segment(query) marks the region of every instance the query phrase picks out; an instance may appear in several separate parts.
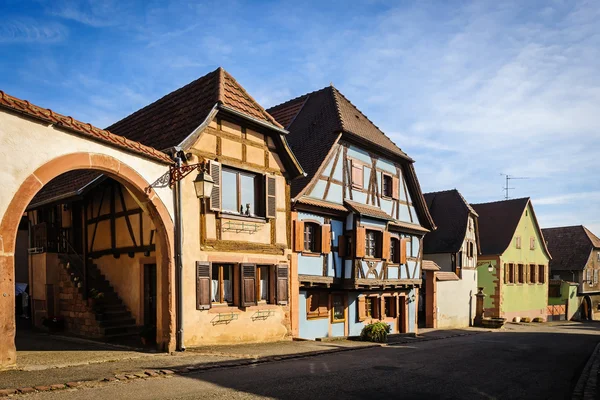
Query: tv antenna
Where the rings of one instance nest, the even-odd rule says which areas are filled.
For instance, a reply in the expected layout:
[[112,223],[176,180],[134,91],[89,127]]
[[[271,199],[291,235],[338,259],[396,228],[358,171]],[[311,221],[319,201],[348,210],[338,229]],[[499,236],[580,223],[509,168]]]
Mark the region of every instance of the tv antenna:
[[511,190],[515,189],[514,187],[510,187],[510,181],[512,180],[516,180],[531,179],[528,177],[518,177],[507,174],[500,174],[505,177],[505,179],[506,183],[504,188],[503,189],[505,192],[505,200],[509,200],[509,190]]

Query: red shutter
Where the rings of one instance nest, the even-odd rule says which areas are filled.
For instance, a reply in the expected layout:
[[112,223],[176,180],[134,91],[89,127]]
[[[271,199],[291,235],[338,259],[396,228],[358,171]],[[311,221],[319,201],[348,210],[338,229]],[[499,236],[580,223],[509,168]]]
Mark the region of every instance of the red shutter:
[[276,218],[276,180],[275,176],[266,175],[265,184],[265,189],[266,197],[265,201],[266,209],[266,218]]
[[402,238],[400,242],[400,264],[406,264],[407,260],[407,256],[406,245],[408,241],[406,238]]
[[196,296],[197,310],[203,310],[210,309],[211,305],[211,297],[212,299],[211,290],[211,266],[209,262],[196,261]]
[[210,211],[221,211],[221,164],[215,161],[210,160],[210,174],[214,182],[210,200]]
[[396,200],[399,199],[399,178],[398,178],[394,176],[392,178],[392,199]]
[[384,230],[383,234],[382,255],[382,259],[387,260],[393,261],[394,260],[390,260],[390,256],[391,240],[390,233]]
[[240,286],[241,290],[241,305],[244,307],[255,305],[257,304],[256,299],[256,265],[252,264],[241,264],[240,272],[241,276],[241,282]]
[[289,297],[289,269],[288,265],[284,264],[280,264],[276,266],[276,296],[277,304],[282,305],[287,305]]
[[366,229],[363,227],[358,227],[357,226],[356,231],[355,255],[357,258],[361,258],[365,257],[366,251],[365,247],[366,243]]
[[294,231],[293,250],[297,252],[301,252],[304,251],[304,222],[302,221],[297,220],[295,221],[294,222]]
[[321,227],[321,249],[320,253],[327,254],[331,252],[331,228],[330,224],[323,224]]

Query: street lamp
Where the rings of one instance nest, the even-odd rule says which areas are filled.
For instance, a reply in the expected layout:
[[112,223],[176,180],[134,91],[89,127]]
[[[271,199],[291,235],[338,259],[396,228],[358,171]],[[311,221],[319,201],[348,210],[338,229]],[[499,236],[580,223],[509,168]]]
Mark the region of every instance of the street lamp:
[[199,199],[210,198],[214,184],[214,181],[210,174],[208,174],[205,170],[201,170],[198,174],[194,181],[194,185],[196,193],[196,195]]
[[492,264],[490,263],[488,266],[488,272],[491,272],[489,273],[493,272],[494,268]]

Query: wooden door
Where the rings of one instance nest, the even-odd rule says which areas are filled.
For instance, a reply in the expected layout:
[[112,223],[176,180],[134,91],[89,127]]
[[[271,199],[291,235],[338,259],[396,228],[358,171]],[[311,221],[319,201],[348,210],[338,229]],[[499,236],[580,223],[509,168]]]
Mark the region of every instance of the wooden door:
[[157,296],[156,279],[156,264],[145,264],[144,267],[144,324],[146,327],[155,329],[157,320],[156,317],[156,300]]

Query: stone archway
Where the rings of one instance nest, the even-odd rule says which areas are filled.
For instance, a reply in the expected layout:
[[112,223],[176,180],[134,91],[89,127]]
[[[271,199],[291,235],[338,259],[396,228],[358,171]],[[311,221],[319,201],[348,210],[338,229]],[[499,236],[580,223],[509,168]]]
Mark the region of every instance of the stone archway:
[[157,342],[163,350],[172,351],[175,347],[174,267],[173,261],[174,241],[173,236],[174,232],[172,219],[164,203],[152,189],[148,191],[149,183],[133,169],[121,161],[109,155],[85,152],[79,152],[65,155],[55,158],[39,167],[24,180],[10,202],[0,224],[0,370],[16,366],[15,329],[14,266],[14,252],[19,221],[30,201],[39,190],[52,179],[66,172],[79,169],[98,170],[116,180],[131,190],[141,202],[145,203],[157,231],[157,265],[158,269],[157,284],[159,302],[157,306]]

